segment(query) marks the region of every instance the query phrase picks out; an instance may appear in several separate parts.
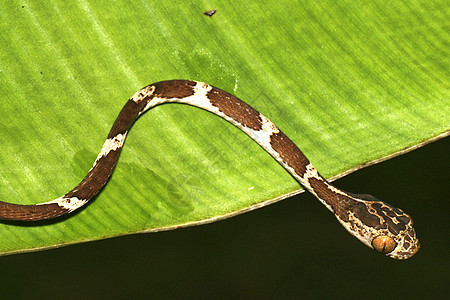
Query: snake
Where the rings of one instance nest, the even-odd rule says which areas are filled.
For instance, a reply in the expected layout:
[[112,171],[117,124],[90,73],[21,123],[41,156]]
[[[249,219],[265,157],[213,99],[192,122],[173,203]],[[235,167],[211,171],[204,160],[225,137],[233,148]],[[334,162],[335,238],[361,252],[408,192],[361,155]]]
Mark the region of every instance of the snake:
[[105,186],[112,174],[117,163],[127,135],[134,122],[145,112],[158,105],[166,103],[182,103],[206,110],[224,119],[239,128],[264,149],[290,173],[303,187],[311,193],[329,210],[333,213],[339,222],[347,231],[369,247],[392,258],[400,260],[410,258],[419,250],[420,246],[410,215],[401,210],[368,194],[356,194],[343,191],[333,186],[321,175],[295,143],[289,138],[271,121],[252,107],[232,94],[205,83],[191,80],[168,80],[151,84],[137,91],[124,105],[114,123],[91,169],[78,185],[66,194],[52,201],[31,205],[14,204],[0,201],[0,219],[15,221],[38,221],[55,218],[76,211],[93,199]]

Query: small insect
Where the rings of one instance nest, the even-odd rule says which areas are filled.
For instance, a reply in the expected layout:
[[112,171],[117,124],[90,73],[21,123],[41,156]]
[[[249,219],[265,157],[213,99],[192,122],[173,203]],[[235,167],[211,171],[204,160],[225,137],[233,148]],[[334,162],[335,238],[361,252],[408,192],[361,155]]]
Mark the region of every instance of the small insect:
[[211,10],[203,13],[205,14],[203,15],[206,15],[210,17],[211,17],[218,11],[216,10]]

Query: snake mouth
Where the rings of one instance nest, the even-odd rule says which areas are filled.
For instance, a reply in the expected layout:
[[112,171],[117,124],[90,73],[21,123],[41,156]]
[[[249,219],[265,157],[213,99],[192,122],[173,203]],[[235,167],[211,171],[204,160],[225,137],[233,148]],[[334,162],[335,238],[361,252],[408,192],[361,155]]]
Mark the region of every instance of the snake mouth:
[[386,254],[387,254],[393,251],[397,245],[397,244],[394,240],[394,239],[388,236],[381,235],[376,237],[372,240],[372,245],[375,250],[381,253]]

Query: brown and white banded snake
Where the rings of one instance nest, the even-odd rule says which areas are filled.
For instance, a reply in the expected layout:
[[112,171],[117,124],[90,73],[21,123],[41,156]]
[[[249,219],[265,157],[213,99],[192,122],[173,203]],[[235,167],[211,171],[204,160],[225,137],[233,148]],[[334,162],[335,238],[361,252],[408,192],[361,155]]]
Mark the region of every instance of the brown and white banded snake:
[[222,90],[204,83],[185,80],[171,80],[151,84],[136,92],[125,104],[112,127],[102,148],[92,167],[84,179],[73,189],[63,196],[55,200],[34,205],[23,205],[0,202],[0,219],[24,221],[35,221],[54,218],[77,210],[96,196],[106,184],[116,165],[127,134],[134,121],[143,113],[156,105],[173,102],[187,104],[201,108],[221,117],[239,128],[254,140],[272,156],[305,188],[320,200],[336,217],[345,228],[367,246],[396,259],[406,259],[414,255],[420,248],[410,216],[401,210],[366,194],[353,194],[339,190],[324,179],[297,146],[267,118],[238,98]]

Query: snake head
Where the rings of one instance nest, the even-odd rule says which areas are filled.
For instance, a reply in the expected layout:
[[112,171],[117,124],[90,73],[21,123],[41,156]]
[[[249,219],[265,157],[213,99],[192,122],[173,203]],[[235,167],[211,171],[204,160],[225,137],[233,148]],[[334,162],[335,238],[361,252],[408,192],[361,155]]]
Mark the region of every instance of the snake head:
[[411,217],[402,210],[377,199],[371,195],[351,194],[355,201],[349,209],[348,220],[344,226],[348,230],[365,244],[379,252],[396,259],[406,259],[411,257],[419,250],[420,245],[413,227],[413,221]]

